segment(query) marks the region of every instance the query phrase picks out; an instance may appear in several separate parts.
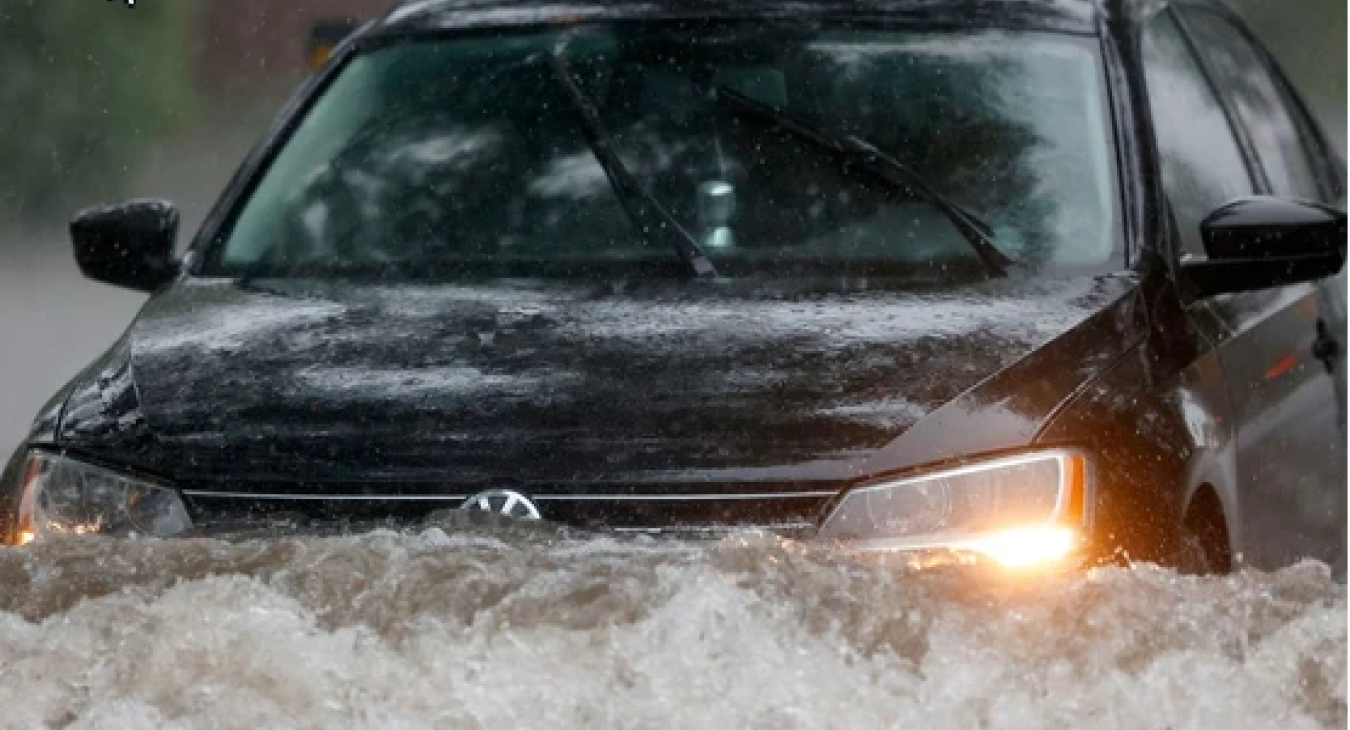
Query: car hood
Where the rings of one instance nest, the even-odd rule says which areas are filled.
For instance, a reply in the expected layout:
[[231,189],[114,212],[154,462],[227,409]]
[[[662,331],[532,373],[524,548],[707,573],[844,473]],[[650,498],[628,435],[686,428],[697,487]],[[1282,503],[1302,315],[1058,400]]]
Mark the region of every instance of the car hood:
[[533,283],[401,287],[301,282],[238,283],[196,280],[178,284],[150,301],[123,340],[75,388],[63,419],[62,438],[70,446],[176,478],[219,478],[266,480],[429,480],[472,483],[496,479],[840,479],[855,475],[867,459],[932,411],[1080,325],[1119,296],[1093,280],[1004,281],[931,292],[822,292],[803,287],[646,286],[636,289]]

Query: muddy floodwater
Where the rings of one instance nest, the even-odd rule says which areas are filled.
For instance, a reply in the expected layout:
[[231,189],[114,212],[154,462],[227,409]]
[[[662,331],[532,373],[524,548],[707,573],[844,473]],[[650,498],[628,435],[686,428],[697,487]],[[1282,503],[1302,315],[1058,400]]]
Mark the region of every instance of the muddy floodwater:
[[980,580],[963,571],[914,572],[893,566],[859,564],[839,554],[752,533],[704,543],[499,537],[432,529],[418,533],[241,541],[158,541],[56,540],[25,550],[0,548],[0,726],[7,728],[748,728],[927,728],[1311,729],[1346,725],[1346,590],[1319,564],[1200,580],[1146,566],[1032,580]]

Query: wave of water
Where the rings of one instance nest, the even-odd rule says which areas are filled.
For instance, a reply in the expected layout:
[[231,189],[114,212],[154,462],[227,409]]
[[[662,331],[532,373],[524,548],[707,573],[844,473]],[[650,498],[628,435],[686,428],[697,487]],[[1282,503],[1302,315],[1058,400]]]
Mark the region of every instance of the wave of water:
[[1277,572],[1197,579],[1147,567],[1026,581],[980,580],[961,572],[910,572],[751,534],[712,543],[511,540],[433,531],[238,542],[69,540],[0,551],[0,728],[484,728],[942,728],[1303,729],[1346,725],[1346,588],[1311,562]]

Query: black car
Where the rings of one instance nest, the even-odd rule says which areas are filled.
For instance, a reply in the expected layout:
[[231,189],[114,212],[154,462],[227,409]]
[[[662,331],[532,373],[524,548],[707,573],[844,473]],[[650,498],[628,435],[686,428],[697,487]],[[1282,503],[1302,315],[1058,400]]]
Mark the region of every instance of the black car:
[[0,533],[17,544],[48,534],[232,535],[242,531],[352,529],[466,519],[479,509],[591,531],[711,535],[752,527],[856,549],[1030,566],[1148,560],[1196,571],[1279,565],[1306,556],[1345,566],[1345,166],[1277,66],[1235,14],[1212,2],[957,0],[661,0],[556,4],[423,0],[397,6],[344,41],[243,165],[183,256],[174,256],[178,216],[170,204],[145,200],[83,212],[71,225],[77,262],[89,278],[154,293],[124,337],[51,400],[0,478]]

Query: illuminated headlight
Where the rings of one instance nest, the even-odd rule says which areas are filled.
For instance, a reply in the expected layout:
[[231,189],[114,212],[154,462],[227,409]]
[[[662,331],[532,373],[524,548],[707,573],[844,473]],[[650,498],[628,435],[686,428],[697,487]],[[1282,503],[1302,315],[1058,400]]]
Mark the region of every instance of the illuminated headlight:
[[170,486],[56,455],[34,452],[28,456],[24,471],[19,513],[19,540],[24,543],[49,534],[90,534],[168,536],[188,530],[192,525],[178,492]]
[[948,550],[977,554],[1009,567],[1029,567],[1063,561],[1080,547],[1091,485],[1089,465],[1084,455],[1070,451],[1049,451],[987,461],[962,467],[858,487],[848,492],[822,525],[821,538],[844,541],[851,547],[865,551],[903,551]]

